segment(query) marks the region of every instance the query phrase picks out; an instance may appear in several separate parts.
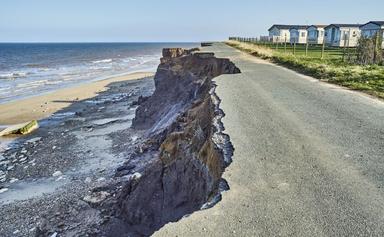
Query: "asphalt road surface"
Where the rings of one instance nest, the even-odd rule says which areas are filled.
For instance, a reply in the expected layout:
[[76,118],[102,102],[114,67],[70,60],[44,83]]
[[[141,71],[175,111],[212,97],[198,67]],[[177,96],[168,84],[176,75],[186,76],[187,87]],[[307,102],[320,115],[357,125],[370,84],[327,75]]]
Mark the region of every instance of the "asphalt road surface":
[[384,103],[361,93],[355,92],[316,80],[268,63],[219,43],[205,49],[215,52],[216,56],[230,58],[243,72],[237,75],[224,75],[217,78],[217,93],[222,100],[221,107],[226,114],[223,122],[235,148],[233,163],[227,168],[224,177],[229,183],[231,189],[223,194],[223,200],[211,209],[196,212],[176,223],[168,224],[155,234],[155,236],[384,236]]

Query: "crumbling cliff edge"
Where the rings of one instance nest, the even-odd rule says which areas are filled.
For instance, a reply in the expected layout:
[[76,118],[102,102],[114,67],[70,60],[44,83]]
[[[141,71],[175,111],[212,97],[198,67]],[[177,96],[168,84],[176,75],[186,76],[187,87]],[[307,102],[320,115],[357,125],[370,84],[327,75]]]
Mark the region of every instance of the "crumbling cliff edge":
[[[128,132],[121,130],[108,138],[112,140],[112,159],[124,154],[125,163],[112,172],[111,178],[97,184],[90,190],[82,190],[88,194],[80,199],[76,197],[62,202],[55,208],[47,211],[36,230],[35,237],[58,236],[101,236],[116,237],[149,236],[168,222],[174,222],[195,211],[212,206],[221,198],[220,192],[229,188],[221,174],[231,161],[233,149],[228,136],[223,133],[224,128],[221,119],[225,114],[219,108],[220,100],[215,93],[215,85],[212,79],[222,74],[240,73],[239,69],[227,59],[216,58],[213,53],[201,53],[196,49],[188,50],[175,48],[163,50],[163,56],[154,79],[155,89],[150,97],[142,97],[129,106],[137,106],[136,113]],[[132,133],[136,136],[135,140],[131,137]]]
[[[231,162],[232,148],[228,136],[224,134],[221,119],[225,114],[219,108],[220,101],[215,92],[215,85],[212,79],[222,74],[240,73],[239,69],[227,59],[216,58],[212,53],[201,53],[194,50],[174,49],[164,49],[162,58],[155,77],[155,90],[152,96],[140,99],[139,104],[133,124],[133,128],[147,130],[147,140],[145,144],[138,149],[136,155],[144,158],[150,156],[154,158],[148,168],[139,175],[135,175],[125,184],[117,198],[115,208],[118,219],[115,223],[119,228],[111,226],[106,232],[111,236],[129,232],[133,235],[150,235],[166,223],[176,221],[184,216],[202,208],[208,207],[218,201],[220,197],[220,191],[227,188],[226,182],[221,177],[225,168]],[[129,168],[128,162],[126,167],[121,167],[120,171],[124,176]]]

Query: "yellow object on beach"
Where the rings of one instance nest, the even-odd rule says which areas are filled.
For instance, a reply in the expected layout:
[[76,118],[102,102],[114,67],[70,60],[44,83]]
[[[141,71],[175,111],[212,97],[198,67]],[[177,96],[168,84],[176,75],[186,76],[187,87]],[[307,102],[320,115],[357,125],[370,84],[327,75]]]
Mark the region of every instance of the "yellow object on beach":
[[32,121],[20,124],[12,125],[8,127],[1,131],[0,132],[0,136],[4,136],[14,134],[22,134],[22,135],[30,133],[35,130],[39,127],[38,123],[36,120],[32,120]]

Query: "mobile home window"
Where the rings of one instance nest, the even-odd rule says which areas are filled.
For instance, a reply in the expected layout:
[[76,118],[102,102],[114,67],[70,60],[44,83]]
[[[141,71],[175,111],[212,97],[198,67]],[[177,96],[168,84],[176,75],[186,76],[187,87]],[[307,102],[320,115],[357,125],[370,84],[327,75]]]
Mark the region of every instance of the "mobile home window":
[[301,35],[301,37],[305,37],[305,32],[302,32]]

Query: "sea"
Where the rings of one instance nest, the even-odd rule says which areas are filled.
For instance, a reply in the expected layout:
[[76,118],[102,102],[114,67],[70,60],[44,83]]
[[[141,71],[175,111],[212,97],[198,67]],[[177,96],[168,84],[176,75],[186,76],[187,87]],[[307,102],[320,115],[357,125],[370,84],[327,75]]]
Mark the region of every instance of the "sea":
[[61,88],[73,86],[77,84],[106,79],[111,77],[128,74],[136,72],[154,72],[159,64],[159,60],[161,56],[162,48],[173,47],[193,48],[200,46],[196,43],[0,43],[0,103],[12,101],[54,91]]

